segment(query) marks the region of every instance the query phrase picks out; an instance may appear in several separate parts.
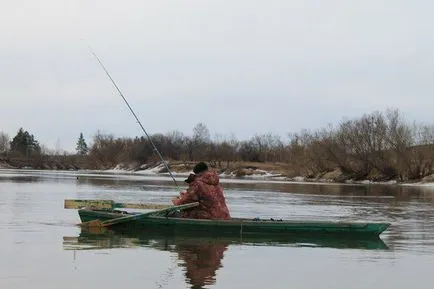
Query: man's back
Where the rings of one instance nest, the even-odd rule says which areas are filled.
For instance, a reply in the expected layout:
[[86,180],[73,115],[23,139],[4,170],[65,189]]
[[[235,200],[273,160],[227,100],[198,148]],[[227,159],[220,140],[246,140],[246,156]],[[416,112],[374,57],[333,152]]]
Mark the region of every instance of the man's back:
[[230,217],[229,211],[227,207],[222,187],[219,182],[219,178],[215,171],[211,170],[207,170],[197,175],[191,183],[190,182],[189,188],[186,193],[182,195],[179,199],[174,202],[175,205],[179,205],[194,202],[199,202],[199,206],[183,212],[181,216],[185,218],[208,219],[229,219]]
[[199,205],[197,211],[201,213],[204,218],[215,219],[229,219],[230,217],[229,210],[228,210],[223,192],[223,188],[219,182],[219,178],[215,171],[210,170],[205,172],[198,177],[193,181],[192,186],[198,195]]

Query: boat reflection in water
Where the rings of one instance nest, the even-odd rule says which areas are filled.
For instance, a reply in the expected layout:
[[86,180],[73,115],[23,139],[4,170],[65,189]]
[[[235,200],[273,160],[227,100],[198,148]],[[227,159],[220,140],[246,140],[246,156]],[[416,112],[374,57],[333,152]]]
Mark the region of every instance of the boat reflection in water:
[[389,248],[386,245],[380,238],[366,239],[346,239],[321,236],[289,236],[280,237],[252,236],[240,238],[233,238],[213,236],[200,236],[200,237],[185,233],[181,235],[172,233],[159,231],[155,232],[149,231],[145,232],[129,231],[113,231],[109,230],[99,231],[100,230],[92,231],[82,228],[79,236],[63,238],[63,246],[65,250],[86,250],[109,249],[137,247],[148,247],[158,250],[175,252],[179,260],[178,265],[184,267],[186,281],[194,287],[191,288],[201,288],[206,285],[210,285],[215,283],[216,272],[222,265],[222,261],[225,251],[231,246],[275,246],[298,247],[321,247],[345,249],[356,249],[385,250]]

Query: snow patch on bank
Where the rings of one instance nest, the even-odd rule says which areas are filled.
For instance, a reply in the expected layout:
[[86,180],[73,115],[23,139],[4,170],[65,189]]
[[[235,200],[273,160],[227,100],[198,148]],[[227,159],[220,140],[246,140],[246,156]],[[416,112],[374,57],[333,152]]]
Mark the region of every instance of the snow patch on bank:
[[[112,169],[103,170],[104,173],[125,174],[130,174],[148,176],[170,176],[170,175],[166,168],[164,164],[160,164],[156,166],[152,166],[144,164],[138,167],[133,165],[127,166],[123,164],[119,164]],[[190,172],[179,173],[171,171],[173,176],[189,176]]]
[[400,184],[403,186],[414,186],[423,187],[434,188],[434,182],[419,182],[415,183],[410,183]]
[[0,169],[13,169],[16,168],[12,166],[5,162],[0,162]]

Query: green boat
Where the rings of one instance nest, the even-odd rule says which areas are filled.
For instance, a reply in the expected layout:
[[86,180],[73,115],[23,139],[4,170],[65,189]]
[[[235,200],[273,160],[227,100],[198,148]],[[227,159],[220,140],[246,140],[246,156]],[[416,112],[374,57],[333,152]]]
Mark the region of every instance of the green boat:
[[175,234],[188,232],[195,235],[241,237],[246,237],[255,235],[270,236],[287,236],[302,235],[317,236],[321,235],[357,238],[378,238],[380,234],[390,226],[390,223],[380,222],[351,222],[329,221],[307,221],[289,220],[234,218],[227,220],[218,220],[196,219],[179,218],[174,216],[169,212],[162,214],[141,215],[143,213],[121,211],[119,210],[105,210],[84,208],[78,210],[80,218],[83,223],[97,220],[106,221],[119,218],[132,217],[130,221],[112,225],[110,229],[119,231],[126,230],[134,230],[142,232],[151,231],[163,231],[166,233]]

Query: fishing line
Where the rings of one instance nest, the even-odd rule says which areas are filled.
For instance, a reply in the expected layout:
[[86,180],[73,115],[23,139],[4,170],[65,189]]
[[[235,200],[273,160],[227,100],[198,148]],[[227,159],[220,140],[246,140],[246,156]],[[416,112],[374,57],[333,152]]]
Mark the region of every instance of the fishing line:
[[89,44],[88,44],[83,40],[92,54],[97,60],[111,81],[126,104],[138,123],[150,142],[153,147],[153,149],[157,154],[166,168],[175,184],[179,191],[180,191],[180,189],[167,164],[160,153],[152,140],[146,131],[138,118],[121,91],[100,59],[92,49]]

